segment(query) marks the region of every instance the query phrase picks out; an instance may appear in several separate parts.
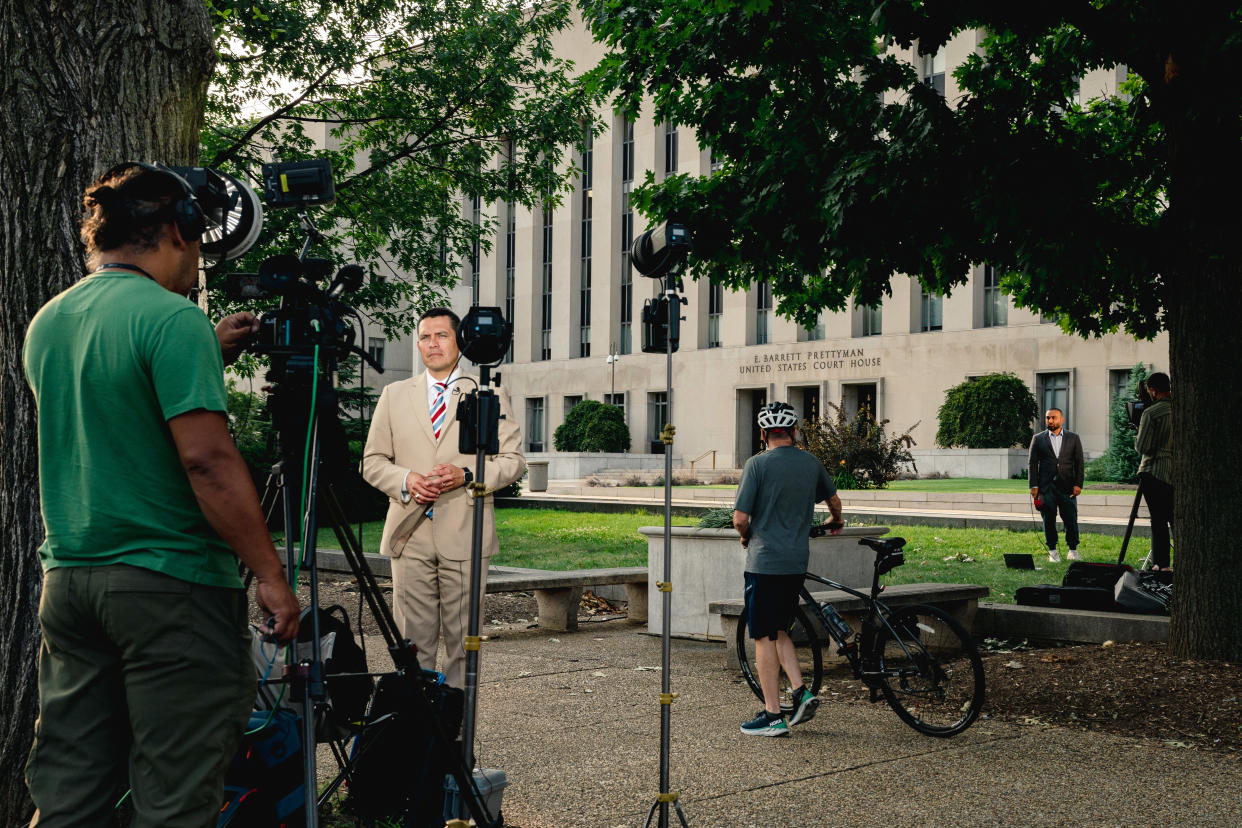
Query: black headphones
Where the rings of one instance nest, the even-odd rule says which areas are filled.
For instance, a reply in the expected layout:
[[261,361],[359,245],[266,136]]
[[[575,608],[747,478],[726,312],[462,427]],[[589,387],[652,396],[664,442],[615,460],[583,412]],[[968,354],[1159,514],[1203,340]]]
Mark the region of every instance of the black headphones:
[[127,161],[110,168],[101,178],[109,179],[130,168],[137,167],[172,178],[182,189],[184,196],[172,205],[173,219],[183,240],[193,242],[201,238],[207,227],[206,218],[193,189],[185,179],[170,168],[162,164],[154,164],[138,161]]

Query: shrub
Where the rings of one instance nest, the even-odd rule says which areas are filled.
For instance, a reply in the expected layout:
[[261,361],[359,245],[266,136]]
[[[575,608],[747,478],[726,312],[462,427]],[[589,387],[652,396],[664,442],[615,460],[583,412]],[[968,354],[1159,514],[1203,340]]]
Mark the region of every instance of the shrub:
[[733,509],[730,507],[720,507],[709,510],[701,516],[698,526],[701,528],[732,528],[733,524]]
[[1012,373],[994,373],[971,379],[946,391],[945,400],[938,412],[939,426],[935,442],[942,447],[992,448],[1027,447],[1033,437],[1032,422],[1038,414],[1038,407],[1034,396],[1021,379]]
[[866,408],[860,409],[852,419],[847,417],[843,409],[832,403],[826,403],[833,412],[818,420],[807,420],[802,423],[800,445],[820,461],[833,477],[838,489],[859,489],[882,488],[902,474],[906,465],[915,466],[913,457],[909,450],[915,443],[909,432],[914,426],[899,436],[889,436],[885,430],[888,420],[877,422]]
[[1103,480],[1114,482],[1134,482],[1137,477],[1140,456],[1134,448],[1135,429],[1130,425],[1125,401],[1138,399],[1138,384],[1147,378],[1148,372],[1142,364],[1137,364],[1131,369],[1124,393],[1113,400],[1110,410],[1110,438],[1108,447],[1100,459],[1103,463]]
[[630,436],[621,408],[592,400],[583,400],[575,405],[566,416],[565,421],[554,431],[553,440],[555,450],[570,452],[627,452],[630,447]]

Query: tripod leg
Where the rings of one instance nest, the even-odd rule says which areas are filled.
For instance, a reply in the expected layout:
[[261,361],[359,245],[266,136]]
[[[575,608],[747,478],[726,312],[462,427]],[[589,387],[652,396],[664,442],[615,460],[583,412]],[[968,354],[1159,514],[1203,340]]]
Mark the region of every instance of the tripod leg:
[[1139,508],[1141,500],[1143,488],[1142,478],[1140,477],[1134,501],[1124,536],[1117,563],[1119,565],[1123,563],[1125,558],[1128,546]]

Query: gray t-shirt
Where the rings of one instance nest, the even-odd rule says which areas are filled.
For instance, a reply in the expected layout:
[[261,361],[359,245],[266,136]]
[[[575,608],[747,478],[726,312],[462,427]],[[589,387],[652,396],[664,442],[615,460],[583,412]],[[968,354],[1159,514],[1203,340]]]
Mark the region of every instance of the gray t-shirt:
[[806,571],[809,558],[809,530],[816,502],[827,501],[837,492],[825,468],[814,456],[794,446],[779,446],[750,458],[745,465],[736,495],[735,510],[749,514],[751,535],[747,551],[746,571],[765,574],[798,574]]

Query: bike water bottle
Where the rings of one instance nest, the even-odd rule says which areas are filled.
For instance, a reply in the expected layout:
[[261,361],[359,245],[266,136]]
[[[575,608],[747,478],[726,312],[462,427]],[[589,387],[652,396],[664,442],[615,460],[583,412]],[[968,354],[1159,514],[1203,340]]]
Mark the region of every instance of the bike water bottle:
[[824,602],[821,607],[829,623],[839,638],[843,641],[847,641],[853,634],[853,630],[850,626],[829,603]]

